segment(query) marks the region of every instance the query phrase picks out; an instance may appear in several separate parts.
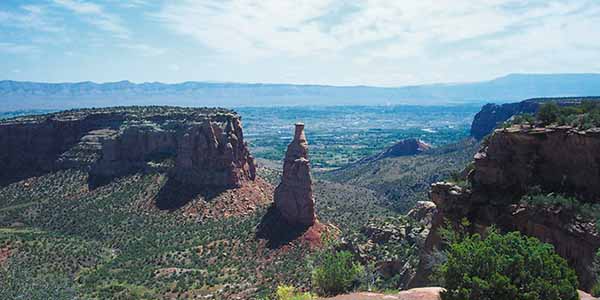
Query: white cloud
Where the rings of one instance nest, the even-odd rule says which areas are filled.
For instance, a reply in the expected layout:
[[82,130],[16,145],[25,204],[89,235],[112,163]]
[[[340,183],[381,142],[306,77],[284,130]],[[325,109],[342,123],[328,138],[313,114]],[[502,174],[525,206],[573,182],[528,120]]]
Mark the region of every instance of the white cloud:
[[[76,57],[101,48],[120,52],[124,56],[149,60],[147,75],[154,69],[156,78],[201,79],[227,81],[257,81],[338,84],[363,84],[393,86],[444,81],[472,81],[495,77],[514,72],[592,72],[600,69],[600,1],[594,0],[268,0],[131,0],[43,0],[42,4],[10,5],[4,10],[0,9],[0,26],[7,34],[0,43],[1,53],[38,54],[69,56],[68,50],[77,49]],[[185,56],[185,64],[173,58]],[[80,44],[87,46],[74,48]]]
[[100,29],[111,33],[118,38],[127,39],[129,38],[130,34],[129,30],[122,24],[121,18],[117,15],[106,12],[104,8],[97,4],[89,2],[74,0],[54,0],[54,3],[83,17],[87,22]]
[[318,28],[317,22],[310,19],[318,17],[334,1],[328,0],[288,1],[269,0],[259,1],[196,1],[188,0],[168,3],[158,16],[167,26],[178,33],[192,37],[217,51],[243,53],[248,56],[271,55],[278,52],[294,55],[303,55],[316,51],[337,48],[337,44]]
[[[541,62],[538,57],[560,57],[573,63],[583,46],[592,49],[600,47],[600,35],[596,24],[600,24],[600,2],[593,0],[527,0],[429,0],[409,1],[387,0],[360,0],[352,2],[352,7],[347,7],[349,2],[338,0],[315,0],[293,1],[271,0],[209,0],[205,1],[180,0],[167,2],[157,16],[172,32],[192,38],[228,58],[263,59],[274,57],[282,57],[293,60],[303,57],[314,61],[326,58],[344,59],[349,63],[364,67],[376,62],[386,70],[389,64],[404,64],[402,70],[388,70],[396,74],[400,72],[423,72],[424,67],[431,68],[431,78],[445,78],[451,72],[462,72],[461,64],[471,64],[471,78],[482,73],[475,68],[496,65],[498,61],[516,66],[527,60]],[[420,76],[410,76],[421,81]],[[548,66],[553,61],[544,61]]]
[[169,64],[168,67],[169,70],[175,72],[180,71],[181,68],[180,67],[178,64]]
[[128,8],[135,8],[149,5],[149,2],[145,0],[130,0],[126,1],[118,1],[121,6]]
[[29,54],[34,53],[39,51],[39,49],[35,46],[31,45],[21,44],[9,42],[0,42],[0,52],[11,54]]
[[38,5],[25,5],[20,7],[20,11],[16,12],[0,11],[0,24],[7,26],[23,29],[27,29],[46,32],[60,32],[64,30],[63,26],[58,25],[58,21],[50,16],[48,14],[46,7]]
[[167,49],[155,47],[149,45],[143,44],[121,44],[120,46],[123,48],[134,51],[137,55],[139,55],[147,57],[152,57],[159,56],[165,53]]

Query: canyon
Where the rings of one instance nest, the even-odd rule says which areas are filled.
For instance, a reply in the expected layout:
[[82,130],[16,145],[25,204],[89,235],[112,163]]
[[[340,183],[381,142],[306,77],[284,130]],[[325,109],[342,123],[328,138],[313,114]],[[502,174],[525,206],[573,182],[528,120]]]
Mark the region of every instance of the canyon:
[[[305,290],[310,288],[306,259],[323,247],[323,237],[340,239],[334,249],[350,251],[358,262],[370,268],[394,287],[403,289],[431,285],[429,278],[432,254],[443,246],[437,230],[446,224],[459,225],[464,219],[469,221],[468,232],[482,233],[493,225],[504,232],[517,230],[551,244],[578,274],[581,289],[588,291],[596,280],[590,269],[596,251],[600,246],[600,236],[594,222],[559,206],[539,207],[520,200],[534,189],[578,198],[584,204],[597,204],[599,200],[600,130],[558,126],[517,125],[493,130],[491,135],[479,142],[470,139],[441,147],[432,147],[418,139],[402,139],[382,151],[348,167],[322,173],[311,169],[308,138],[316,149],[322,145],[314,142],[310,123],[297,123],[291,131],[281,130],[287,147],[277,160],[268,161],[269,168],[257,165],[245,135],[241,116],[232,110],[215,108],[137,107],[116,107],[75,110],[36,116],[26,116],[0,121],[0,164],[0,197],[5,200],[1,205],[0,223],[9,235],[9,244],[0,244],[6,263],[16,260],[29,249],[14,241],[24,239],[36,246],[38,237],[32,236],[27,231],[79,237],[71,243],[83,244],[96,252],[90,256],[106,259],[90,266],[105,266],[121,282],[137,281],[140,286],[161,286],[157,294],[178,297],[209,294],[242,300],[262,292],[271,292],[280,282],[290,282]],[[80,286],[94,292],[102,284],[103,268],[81,275],[88,281]],[[200,292],[183,283],[185,290],[173,291],[171,284],[177,278],[203,283]],[[343,297],[408,297],[409,291],[396,295],[354,293]],[[503,108],[487,106],[477,115],[482,116]],[[501,119],[522,111],[522,107],[503,114]],[[496,118],[481,117],[472,124],[481,128],[481,120]],[[391,199],[404,203],[404,207],[392,206]],[[115,254],[104,254],[106,248]]]

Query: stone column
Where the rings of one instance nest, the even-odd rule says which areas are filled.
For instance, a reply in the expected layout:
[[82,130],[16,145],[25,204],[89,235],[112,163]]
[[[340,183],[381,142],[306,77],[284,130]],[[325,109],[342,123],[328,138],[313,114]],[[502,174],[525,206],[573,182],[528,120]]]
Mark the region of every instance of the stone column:
[[316,218],[314,201],[312,189],[312,179],[310,173],[310,164],[308,158],[308,144],[304,132],[304,123],[296,123],[294,138],[287,148],[286,155],[284,159],[283,173],[281,182],[275,191],[275,205],[285,220],[290,224],[310,226],[315,223]]

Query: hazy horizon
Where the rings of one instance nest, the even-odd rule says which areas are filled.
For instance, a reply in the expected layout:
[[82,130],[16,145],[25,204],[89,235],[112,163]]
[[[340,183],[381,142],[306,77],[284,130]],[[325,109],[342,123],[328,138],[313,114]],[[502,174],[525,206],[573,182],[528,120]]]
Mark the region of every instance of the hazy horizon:
[[304,83],[284,82],[258,82],[226,81],[204,80],[189,80],[173,82],[163,81],[134,81],[126,78],[112,81],[96,81],[92,80],[72,81],[44,81],[22,80],[17,80],[10,78],[0,78],[0,82],[4,81],[37,83],[50,84],[70,84],[91,83],[100,85],[127,82],[138,85],[143,84],[159,84],[176,85],[190,83],[224,84],[257,85],[282,85],[305,86],[315,86],[342,87],[346,88],[351,87],[361,87],[386,88],[403,88],[415,86],[446,86],[472,84],[504,79],[513,76],[584,76],[589,75],[593,76],[600,75],[600,72],[596,73],[587,72],[589,73],[509,73],[501,76],[474,81],[452,82],[436,82],[421,84],[415,84],[392,86],[385,86],[358,84],[353,85],[319,84]]

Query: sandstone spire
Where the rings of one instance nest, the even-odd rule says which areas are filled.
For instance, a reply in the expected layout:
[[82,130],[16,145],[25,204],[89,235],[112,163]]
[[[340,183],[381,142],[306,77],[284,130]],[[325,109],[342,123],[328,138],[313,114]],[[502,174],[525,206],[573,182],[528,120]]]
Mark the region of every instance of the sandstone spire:
[[312,182],[308,157],[308,144],[304,132],[304,123],[296,123],[294,138],[288,146],[285,157],[282,177],[281,182],[275,191],[275,205],[285,220],[289,223],[309,226],[315,223],[316,218],[314,201],[312,190]]

